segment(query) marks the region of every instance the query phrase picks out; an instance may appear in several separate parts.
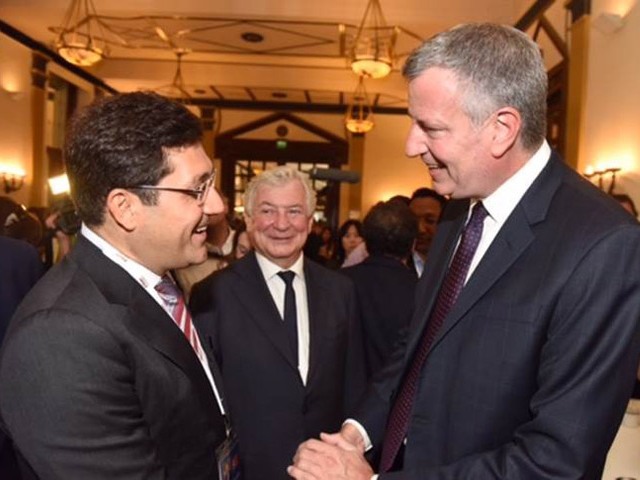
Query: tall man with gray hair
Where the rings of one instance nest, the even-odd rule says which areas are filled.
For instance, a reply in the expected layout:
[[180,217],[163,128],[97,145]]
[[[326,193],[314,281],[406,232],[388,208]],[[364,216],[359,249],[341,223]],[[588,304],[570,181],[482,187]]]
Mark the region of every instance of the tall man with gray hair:
[[302,250],[312,225],[316,199],[306,175],[293,168],[283,166],[264,172],[253,179],[245,194],[245,222],[255,250],[225,269],[214,274],[194,287],[191,303],[198,329],[212,348],[225,376],[226,398],[238,437],[244,480],[288,479],[286,470],[300,442],[309,437],[318,437],[321,431],[335,431],[365,388],[364,357],[354,289],[350,280],[304,258]]
[[538,46],[522,32],[507,26],[477,24],[458,26],[427,41],[410,56],[403,70],[408,82],[411,125],[405,152],[410,156],[419,156],[428,168],[435,191],[451,198],[445,209],[417,293],[416,308],[407,342],[377,379],[354,416],[336,434],[323,436],[325,442],[310,440],[299,448],[291,475],[299,479],[371,479],[374,473],[360,453],[371,445],[380,460],[374,465],[380,479],[599,479],[630,394],[640,351],[640,269],[627,267],[640,263],[640,226],[624,210],[564,163],[545,141],[547,77]]

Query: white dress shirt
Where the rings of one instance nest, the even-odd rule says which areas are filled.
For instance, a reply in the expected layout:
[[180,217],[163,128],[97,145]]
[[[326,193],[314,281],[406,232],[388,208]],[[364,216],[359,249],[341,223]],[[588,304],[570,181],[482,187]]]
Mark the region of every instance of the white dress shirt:
[[[295,293],[296,301],[297,324],[298,336],[298,368],[303,384],[306,385],[309,366],[309,318],[306,285],[303,266],[304,257],[301,253],[297,261],[290,267],[287,270],[294,272],[293,288]],[[284,322],[284,299],[286,285],[278,273],[285,270],[269,260],[264,256],[256,251],[256,256],[258,263],[273,299],[277,307],[281,317]]]
[[[183,333],[173,319],[172,312],[162,299],[154,287],[160,282],[161,277],[137,262],[123,254],[112,245],[84,224],[81,225],[81,233],[84,237],[98,248],[107,257],[128,273],[163,309],[168,314],[176,328]],[[225,412],[221,398],[217,388],[207,360],[196,355],[208,378],[221,412],[224,416]],[[192,329],[196,329],[195,325],[192,325]]]

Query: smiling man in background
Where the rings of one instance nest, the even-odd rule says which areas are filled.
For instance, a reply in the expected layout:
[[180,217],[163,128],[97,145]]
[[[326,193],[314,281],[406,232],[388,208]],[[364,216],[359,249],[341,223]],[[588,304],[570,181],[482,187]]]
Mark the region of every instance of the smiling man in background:
[[191,304],[199,330],[211,345],[222,371],[229,410],[237,432],[244,480],[287,479],[286,470],[300,441],[336,429],[365,388],[364,357],[360,327],[357,321],[355,292],[350,280],[305,258],[302,251],[312,225],[312,215],[315,209],[315,195],[305,174],[284,165],[264,172],[253,179],[245,193],[245,222],[255,250],[194,287]]

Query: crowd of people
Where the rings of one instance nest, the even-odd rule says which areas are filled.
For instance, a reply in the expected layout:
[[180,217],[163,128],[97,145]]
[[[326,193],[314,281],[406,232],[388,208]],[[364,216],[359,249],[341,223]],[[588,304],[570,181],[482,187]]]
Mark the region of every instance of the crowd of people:
[[[45,273],[37,249],[25,242],[0,236],[1,291],[0,420],[2,456],[2,478],[69,479],[277,480],[472,479],[598,479],[633,388],[640,356],[640,271],[629,267],[640,262],[640,228],[631,198],[608,196],[567,166],[545,141],[547,77],[538,46],[521,31],[493,24],[468,24],[435,35],[410,55],[405,65],[411,122],[405,153],[424,162],[433,185],[377,203],[359,220],[350,218],[335,231],[314,219],[316,197],[305,173],[284,165],[254,176],[244,193],[244,218],[236,220],[215,184],[215,170],[203,147],[201,121],[184,106],[152,93],[136,92],[100,99],[75,115],[67,133],[64,156],[80,228],[61,259]],[[3,226],[12,226],[20,213],[12,212]]]

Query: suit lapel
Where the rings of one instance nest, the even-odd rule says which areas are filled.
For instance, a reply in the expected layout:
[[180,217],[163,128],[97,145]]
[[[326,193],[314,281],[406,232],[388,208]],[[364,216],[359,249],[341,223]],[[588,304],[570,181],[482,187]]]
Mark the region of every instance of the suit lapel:
[[240,278],[235,290],[238,302],[247,310],[252,320],[271,342],[291,366],[297,370],[297,359],[293,359],[293,353],[279,312],[267,285],[254,253],[252,252],[234,264],[233,268]]
[[[555,152],[548,163],[510,215],[460,294],[455,304],[447,316],[431,347],[432,350],[473,306],[480,299],[485,295],[523,253],[536,237],[531,226],[544,220],[552,199],[560,185],[565,167]],[[430,283],[435,290],[429,297],[428,309],[420,327],[424,329],[450,261],[459,235],[465,222],[468,209],[468,202],[459,202],[467,205],[460,211],[456,211],[455,215],[461,217],[456,220],[446,236],[449,248],[442,257],[447,259],[444,265],[439,263],[433,274],[434,278]],[[415,338],[410,351],[416,346],[417,340]]]
[[79,265],[94,281],[105,297],[119,314],[114,316],[114,322],[118,317],[131,332],[180,368],[194,383],[202,398],[208,398],[215,403],[210,383],[190,344],[184,335],[158,303],[124,270],[110,260],[92,244],[81,235],[72,253],[74,259]]

